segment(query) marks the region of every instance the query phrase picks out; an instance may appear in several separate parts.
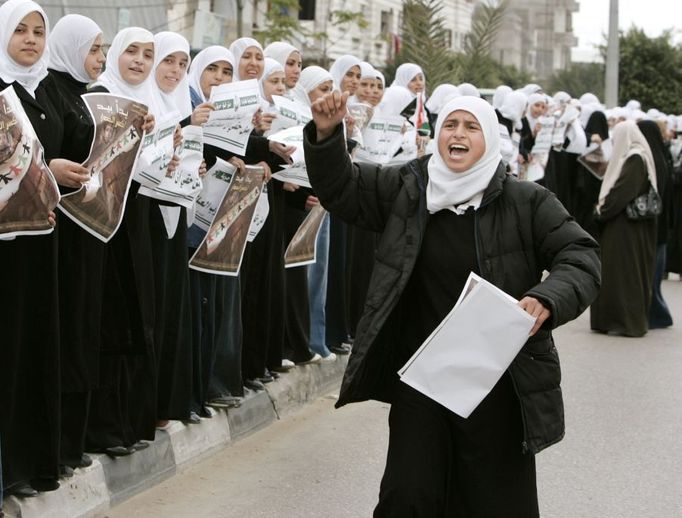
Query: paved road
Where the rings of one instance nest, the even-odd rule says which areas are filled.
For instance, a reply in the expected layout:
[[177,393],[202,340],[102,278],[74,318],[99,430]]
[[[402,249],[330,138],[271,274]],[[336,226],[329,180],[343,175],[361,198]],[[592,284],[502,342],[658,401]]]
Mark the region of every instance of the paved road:
[[[652,331],[642,339],[616,338],[590,333],[587,314],[555,333],[562,360],[567,429],[566,439],[538,456],[538,483],[543,518],[682,518],[682,281],[665,281],[664,292],[679,323],[671,329]],[[108,512],[110,518],[148,517],[295,518],[354,518],[370,516],[376,500],[385,455],[388,405],[372,402],[332,410],[334,395],[315,401],[295,415],[241,441],[201,463]]]

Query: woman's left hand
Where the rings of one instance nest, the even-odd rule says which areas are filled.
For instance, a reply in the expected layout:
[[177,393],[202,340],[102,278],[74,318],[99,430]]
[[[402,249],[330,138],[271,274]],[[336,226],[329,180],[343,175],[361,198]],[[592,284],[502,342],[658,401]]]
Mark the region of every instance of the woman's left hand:
[[536,318],[535,326],[530,330],[529,336],[533,336],[550,316],[551,312],[536,298],[527,296],[520,300],[518,304],[525,311],[532,316]]
[[206,161],[204,160],[202,160],[198,171],[199,177],[203,179],[206,176],[207,172],[207,168]]
[[167,170],[168,173],[171,174],[176,170],[179,165],[181,161],[181,158],[177,155],[173,155],[173,156],[168,165]]
[[173,143],[174,149],[179,149],[183,142],[183,137],[181,127],[178,123],[175,128],[174,137]]
[[151,133],[154,129],[155,125],[155,118],[153,114],[149,113],[147,113],[144,118],[143,121],[142,130],[147,133]]
[[48,216],[48,222],[50,225],[50,226],[54,228],[56,225],[56,215],[54,211],[49,211]]

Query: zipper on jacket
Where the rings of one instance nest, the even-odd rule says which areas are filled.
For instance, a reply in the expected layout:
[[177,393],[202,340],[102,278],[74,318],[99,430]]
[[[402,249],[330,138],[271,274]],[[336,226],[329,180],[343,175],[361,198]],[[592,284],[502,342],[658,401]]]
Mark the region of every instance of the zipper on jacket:
[[522,420],[523,436],[523,440],[521,444],[522,448],[522,454],[525,454],[529,452],[529,448],[527,438],[527,426],[525,413],[523,404],[518,388],[516,381],[510,369],[508,369],[509,375],[512,382],[513,387],[518,399],[519,403],[519,408],[521,415]]

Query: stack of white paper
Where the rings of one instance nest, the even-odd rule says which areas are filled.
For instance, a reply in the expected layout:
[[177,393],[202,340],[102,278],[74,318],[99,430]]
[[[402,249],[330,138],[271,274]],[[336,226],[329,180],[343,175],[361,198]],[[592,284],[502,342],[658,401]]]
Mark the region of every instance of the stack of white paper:
[[464,418],[468,417],[492,389],[524,345],[536,319],[524,311],[515,299],[475,274],[471,273],[457,304],[399,372],[402,381]]

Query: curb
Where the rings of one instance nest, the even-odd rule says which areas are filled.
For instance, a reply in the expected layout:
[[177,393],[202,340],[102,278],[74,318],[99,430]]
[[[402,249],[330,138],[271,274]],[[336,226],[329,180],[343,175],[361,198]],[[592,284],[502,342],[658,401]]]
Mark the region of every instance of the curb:
[[61,487],[56,491],[41,494],[33,498],[21,499],[11,496],[6,499],[3,509],[7,518],[83,518],[100,516],[112,507],[153,486],[222,449],[280,419],[290,416],[307,403],[338,388],[349,356],[338,356],[334,363],[298,366],[266,386],[266,391],[248,394],[240,408],[216,411],[212,418],[203,418],[199,424],[187,425],[174,420],[166,430],[157,430],[154,441],[147,448],[127,457],[112,458],[102,454],[91,454],[94,463],[88,468],[76,470],[73,478],[60,480]]

